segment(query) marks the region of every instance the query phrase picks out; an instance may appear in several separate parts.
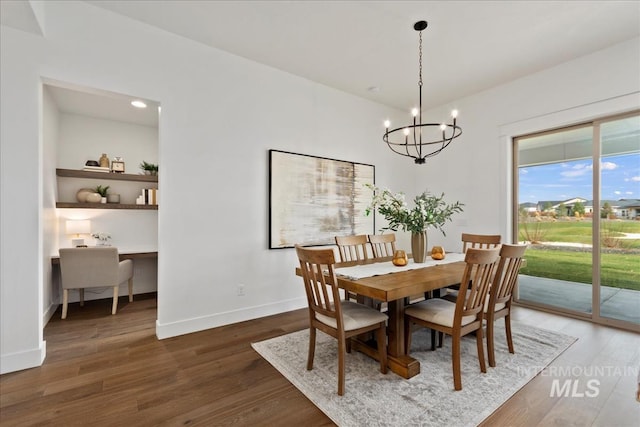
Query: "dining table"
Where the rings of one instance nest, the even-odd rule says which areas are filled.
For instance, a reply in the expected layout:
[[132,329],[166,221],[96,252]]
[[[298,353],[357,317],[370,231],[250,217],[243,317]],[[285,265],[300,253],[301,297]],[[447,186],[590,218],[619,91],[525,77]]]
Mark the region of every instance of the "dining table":
[[[411,258],[406,266],[394,266],[391,257],[384,257],[366,260],[336,263],[334,267],[338,287],[356,294],[360,297],[387,303],[388,322],[387,327],[387,344],[388,366],[394,373],[408,379],[420,373],[420,362],[409,355],[404,343],[404,314],[407,301],[412,297],[425,295],[425,292],[436,291],[460,283],[465,267],[464,254],[448,253],[444,259],[439,261],[428,259],[423,263],[414,263]],[[362,352],[377,359],[377,348],[365,340],[352,339],[352,349]],[[296,271],[297,275],[302,275],[298,267]]]

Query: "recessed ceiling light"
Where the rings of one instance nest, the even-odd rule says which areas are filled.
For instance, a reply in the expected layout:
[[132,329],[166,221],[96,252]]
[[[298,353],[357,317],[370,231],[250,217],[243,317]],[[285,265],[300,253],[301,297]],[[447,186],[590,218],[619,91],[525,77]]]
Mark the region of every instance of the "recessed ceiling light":
[[143,101],[139,100],[135,100],[131,102],[131,105],[137,108],[145,108],[148,106]]

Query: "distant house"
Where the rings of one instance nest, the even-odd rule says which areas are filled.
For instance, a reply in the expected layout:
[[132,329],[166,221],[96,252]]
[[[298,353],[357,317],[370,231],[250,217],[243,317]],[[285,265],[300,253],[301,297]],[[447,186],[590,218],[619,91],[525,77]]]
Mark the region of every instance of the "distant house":
[[529,213],[537,212],[538,208],[538,207],[537,203],[530,202],[527,202],[519,204],[519,209],[522,213],[522,211]]
[[640,219],[640,199],[621,199],[619,202],[618,212],[616,212],[616,215],[624,219]]
[[562,216],[573,216],[573,208],[576,203],[582,203],[585,207],[585,212],[588,213],[593,211],[588,210],[586,206],[587,200],[582,198],[577,197],[577,198],[568,199],[563,201],[539,201],[537,205],[537,209],[541,212],[555,212]]
[[[612,212],[616,218],[627,219],[633,219],[640,218],[640,199],[622,199],[618,200],[602,200],[601,199],[599,213],[607,202],[610,207]],[[585,212],[589,213],[593,213],[593,199],[585,203]]]

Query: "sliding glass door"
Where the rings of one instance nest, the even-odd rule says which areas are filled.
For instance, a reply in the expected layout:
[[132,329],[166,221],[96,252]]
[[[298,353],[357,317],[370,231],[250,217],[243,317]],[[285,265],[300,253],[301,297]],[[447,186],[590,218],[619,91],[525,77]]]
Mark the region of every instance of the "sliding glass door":
[[521,274],[516,301],[591,318],[604,323],[620,323],[633,328],[640,323],[640,113],[636,113],[604,119],[571,127],[522,136],[514,139],[514,198],[517,202],[514,229],[519,241],[529,243],[526,255],[527,263]]
[[640,153],[640,115],[635,115],[598,122],[600,149],[599,175],[600,202],[601,206],[599,228],[600,243],[599,260],[599,317],[630,322],[640,325]]

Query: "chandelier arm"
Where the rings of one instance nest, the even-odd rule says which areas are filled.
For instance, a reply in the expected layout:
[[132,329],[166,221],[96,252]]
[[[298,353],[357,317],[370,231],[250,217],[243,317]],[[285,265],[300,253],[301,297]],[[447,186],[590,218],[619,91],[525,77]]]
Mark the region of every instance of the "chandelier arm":
[[[415,159],[417,159],[417,157],[413,155],[408,152],[408,148],[406,154],[402,152],[396,150],[393,146],[388,144],[389,147],[393,152],[402,156],[409,157]],[[398,145],[400,145],[399,143]]]

